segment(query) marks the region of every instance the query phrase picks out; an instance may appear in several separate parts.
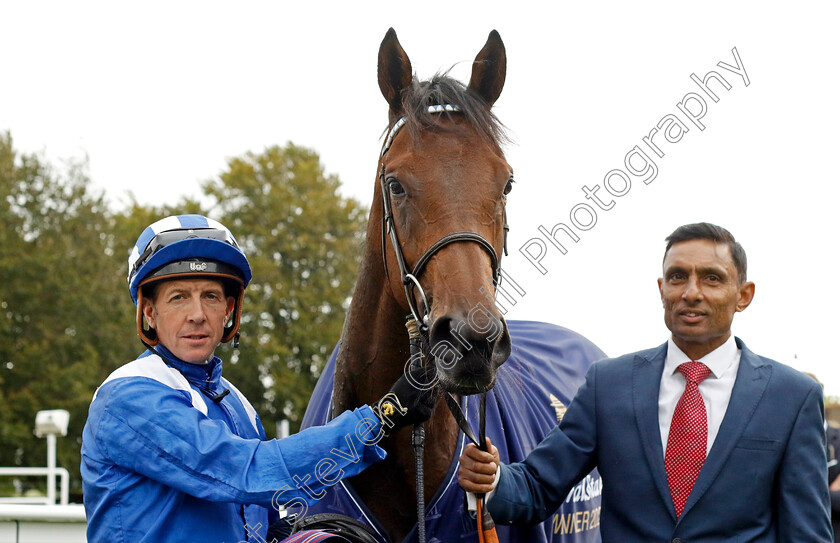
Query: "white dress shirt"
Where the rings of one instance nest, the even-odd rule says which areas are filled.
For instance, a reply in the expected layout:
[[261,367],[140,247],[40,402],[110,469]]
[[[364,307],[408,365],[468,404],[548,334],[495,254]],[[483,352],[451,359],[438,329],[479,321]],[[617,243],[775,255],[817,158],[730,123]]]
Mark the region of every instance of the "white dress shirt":
[[[727,410],[740,363],[741,351],[735,342],[734,335],[730,335],[725,343],[699,360],[711,370],[711,374],[697,387],[707,409],[707,454],[711,449]],[[677,369],[679,365],[692,360],[669,338],[665,363],[661,379],[658,406],[659,425],[662,443],[663,457],[667,447],[667,441],[674,412],[677,404],[685,389],[685,378]],[[493,490],[485,496],[485,502],[489,502],[495,492],[500,476],[500,469],[497,468]],[[467,492],[468,509],[475,512],[475,496]]]
[[[730,335],[725,343],[699,360],[711,370],[711,374],[699,384],[698,389],[706,407],[708,432],[706,452],[710,452],[727,409],[740,363],[741,352],[734,339],[734,335]],[[658,406],[659,423],[663,454],[666,450],[669,431],[676,406],[685,389],[685,378],[677,369],[681,364],[692,360],[677,347],[672,339],[668,339],[667,352],[663,373],[661,379]]]

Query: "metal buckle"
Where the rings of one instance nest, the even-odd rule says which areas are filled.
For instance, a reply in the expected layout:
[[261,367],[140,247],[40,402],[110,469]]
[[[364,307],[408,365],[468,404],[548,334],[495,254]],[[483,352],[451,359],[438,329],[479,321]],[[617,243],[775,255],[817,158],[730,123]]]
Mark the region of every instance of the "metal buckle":
[[415,300],[411,295],[409,287],[416,286],[420,293],[424,307],[428,311],[429,305],[425,293],[417,278],[411,273],[405,274],[405,279],[411,281],[411,283],[404,280],[406,294],[410,309],[415,320],[423,327],[428,328],[429,314],[424,314],[421,320],[418,309],[415,306]]

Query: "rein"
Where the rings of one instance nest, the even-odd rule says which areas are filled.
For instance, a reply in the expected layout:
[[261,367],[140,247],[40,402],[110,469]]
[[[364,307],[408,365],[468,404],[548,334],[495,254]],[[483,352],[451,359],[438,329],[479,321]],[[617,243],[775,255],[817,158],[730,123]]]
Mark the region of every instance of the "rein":
[[[406,117],[401,117],[388,133],[380,155],[381,166],[379,174],[383,203],[382,246],[383,263],[388,278],[385,237],[389,236],[396,258],[407,301],[411,314],[407,319],[406,326],[408,330],[412,363],[422,364],[430,359],[429,338],[429,305],[419,279],[428,262],[444,247],[457,242],[475,242],[490,256],[494,287],[498,286],[501,276],[500,259],[491,243],[477,232],[457,232],[446,235],[429,247],[418,260],[413,269],[409,270],[401,246],[395,225],[390,194],[385,176],[384,158],[398,132],[406,122]],[[418,526],[417,530],[419,543],[425,543],[425,509],[423,459],[425,433],[423,424],[414,425],[412,436],[412,445],[415,457],[416,477],[416,491]],[[485,424],[486,393],[481,394],[479,414],[479,437],[477,438],[470,427],[459,403],[451,393],[445,392],[444,397],[448,407],[460,429],[481,451],[486,451]],[[483,506],[483,495],[476,495],[477,506],[476,515],[480,543],[493,543],[498,541],[493,520]],[[428,113],[459,112],[460,108],[454,104],[427,106]],[[505,212],[504,221],[504,254],[507,255],[507,234],[509,229]],[[413,292],[416,287],[423,302],[422,307],[418,307]]]

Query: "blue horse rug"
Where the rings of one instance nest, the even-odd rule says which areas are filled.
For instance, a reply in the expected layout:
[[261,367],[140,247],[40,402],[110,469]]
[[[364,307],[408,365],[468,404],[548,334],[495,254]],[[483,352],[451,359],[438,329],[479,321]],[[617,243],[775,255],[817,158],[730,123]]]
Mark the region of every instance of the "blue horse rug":
[[[507,321],[512,343],[511,356],[498,370],[496,386],[486,396],[486,434],[498,449],[502,463],[521,461],[558,423],[592,363],[605,357],[604,353],[586,338],[568,329],[540,322],[526,321]],[[600,543],[601,478],[595,469],[573,488],[557,512],[542,524],[534,526],[496,526],[500,543]],[[476,522],[467,509],[465,495],[457,481],[459,458],[467,441],[462,433],[446,480],[426,506],[426,535],[428,543],[477,541]],[[366,524],[378,533],[381,543],[390,543],[382,526],[359,498],[348,481],[339,481],[315,504],[309,507],[307,514],[326,513],[343,514]],[[330,419],[336,349],[332,354],[314,390],[302,423],[302,428],[323,425]],[[462,405],[468,421],[476,429],[478,419],[479,395],[462,398]],[[411,543],[417,541],[416,526],[402,543]]]

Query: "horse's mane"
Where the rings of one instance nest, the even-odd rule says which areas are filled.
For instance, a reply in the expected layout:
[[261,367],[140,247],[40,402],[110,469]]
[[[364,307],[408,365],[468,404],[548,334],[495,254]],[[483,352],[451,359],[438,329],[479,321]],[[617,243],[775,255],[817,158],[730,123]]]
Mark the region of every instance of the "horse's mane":
[[484,100],[459,81],[451,77],[446,73],[440,73],[425,81],[418,81],[415,76],[410,87],[404,91],[402,100],[406,121],[405,125],[413,140],[417,138],[420,131],[438,125],[437,120],[442,115],[449,115],[449,113],[429,113],[426,107],[434,105],[456,105],[461,110],[458,114],[464,117],[477,131],[483,138],[501,150],[501,144],[510,142],[504,126],[498,119]]

